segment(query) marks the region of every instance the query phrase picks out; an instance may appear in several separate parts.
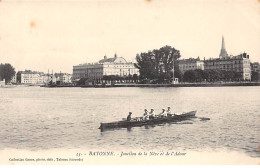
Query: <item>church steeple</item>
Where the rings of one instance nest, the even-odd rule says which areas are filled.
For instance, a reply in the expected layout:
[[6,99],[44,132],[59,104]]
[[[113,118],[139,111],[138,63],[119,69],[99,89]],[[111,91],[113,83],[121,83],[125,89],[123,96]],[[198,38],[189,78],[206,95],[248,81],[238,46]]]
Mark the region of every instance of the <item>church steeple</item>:
[[224,38],[222,35],[222,44],[220,53],[219,57],[222,58],[228,57],[227,51],[226,51]]
[[222,35],[222,49],[225,49],[225,45],[224,38]]

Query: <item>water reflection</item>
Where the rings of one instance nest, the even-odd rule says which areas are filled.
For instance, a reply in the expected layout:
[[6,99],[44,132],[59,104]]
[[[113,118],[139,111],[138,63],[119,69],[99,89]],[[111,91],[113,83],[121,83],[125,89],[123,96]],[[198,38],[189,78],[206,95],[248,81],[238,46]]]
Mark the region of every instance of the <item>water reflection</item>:
[[127,132],[131,132],[132,131],[132,127],[127,127]]

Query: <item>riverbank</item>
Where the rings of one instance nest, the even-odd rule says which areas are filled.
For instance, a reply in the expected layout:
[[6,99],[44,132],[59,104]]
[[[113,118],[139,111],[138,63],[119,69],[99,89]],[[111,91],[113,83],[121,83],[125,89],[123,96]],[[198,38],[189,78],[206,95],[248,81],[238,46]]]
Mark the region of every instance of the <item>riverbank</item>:
[[119,87],[223,87],[242,86],[260,86],[260,82],[231,82],[229,83],[189,83],[171,84],[135,84],[131,83],[123,84],[105,85],[95,85],[79,86],[63,85],[45,86],[40,86],[43,87],[72,87],[91,88],[100,88]]
[[115,87],[219,87],[236,86],[260,86],[260,83],[255,83],[251,82],[253,83],[191,83],[173,84],[117,84],[113,86]]

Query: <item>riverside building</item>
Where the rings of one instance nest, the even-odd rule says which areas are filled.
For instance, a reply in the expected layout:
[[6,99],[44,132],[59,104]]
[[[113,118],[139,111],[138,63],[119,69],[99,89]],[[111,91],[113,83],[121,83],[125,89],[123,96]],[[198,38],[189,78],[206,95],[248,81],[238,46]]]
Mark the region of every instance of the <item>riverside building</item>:
[[43,72],[39,72],[28,70],[24,70],[26,71],[18,71],[16,75],[17,79],[17,83],[24,84],[43,84],[48,82],[48,78],[47,75],[46,76]]
[[61,73],[55,73],[55,74],[51,76],[53,80],[53,83],[55,79],[55,82],[61,84],[72,83],[72,75],[67,73],[63,73],[59,72]]
[[40,74],[37,72],[35,72],[28,70],[24,71],[18,71],[17,74],[17,83],[26,84],[35,84],[39,83]]
[[181,71],[184,75],[185,71],[190,70],[194,70],[199,69],[204,70],[204,61],[202,60],[200,60],[199,56],[197,59],[193,58],[178,60],[180,72]]
[[259,62],[253,62],[255,63],[251,63],[251,71],[257,72],[260,73],[260,66]]
[[123,77],[135,74],[139,76],[139,69],[136,68],[132,62],[127,62],[123,57],[119,57],[118,58],[116,54],[111,58],[107,58],[107,56],[104,56],[104,59],[101,60],[97,63],[89,63],[81,64],[74,66],[73,67],[73,73],[72,77],[74,81],[76,81],[82,78],[86,78],[92,80],[92,81],[97,80],[99,81],[103,79],[104,76],[113,76],[111,75]]
[[16,74],[18,73],[15,73],[10,82],[11,83],[17,83],[17,78]]
[[239,80],[251,80],[251,70],[249,56],[246,52],[245,54],[245,52],[236,56],[228,55],[225,46],[224,37],[222,37],[222,45],[220,53],[219,58],[211,58],[207,60],[204,60],[204,69],[207,70],[222,70],[239,72],[241,75],[241,79]]

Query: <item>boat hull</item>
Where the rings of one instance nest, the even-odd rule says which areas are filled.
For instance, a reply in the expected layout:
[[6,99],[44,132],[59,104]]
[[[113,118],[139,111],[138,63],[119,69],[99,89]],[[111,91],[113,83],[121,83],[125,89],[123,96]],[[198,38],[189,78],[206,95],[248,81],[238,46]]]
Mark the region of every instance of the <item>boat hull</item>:
[[185,113],[178,115],[173,115],[165,117],[157,117],[153,119],[145,120],[138,121],[138,120],[125,121],[121,121],[106,123],[101,123],[99,129],[104,130],[102,129],[120,128],[138,127],[139,126],[149,125],[165,123],[174,122],[185,120],[195,117],[196,113],[196,111],[192,111],[190,112]]

